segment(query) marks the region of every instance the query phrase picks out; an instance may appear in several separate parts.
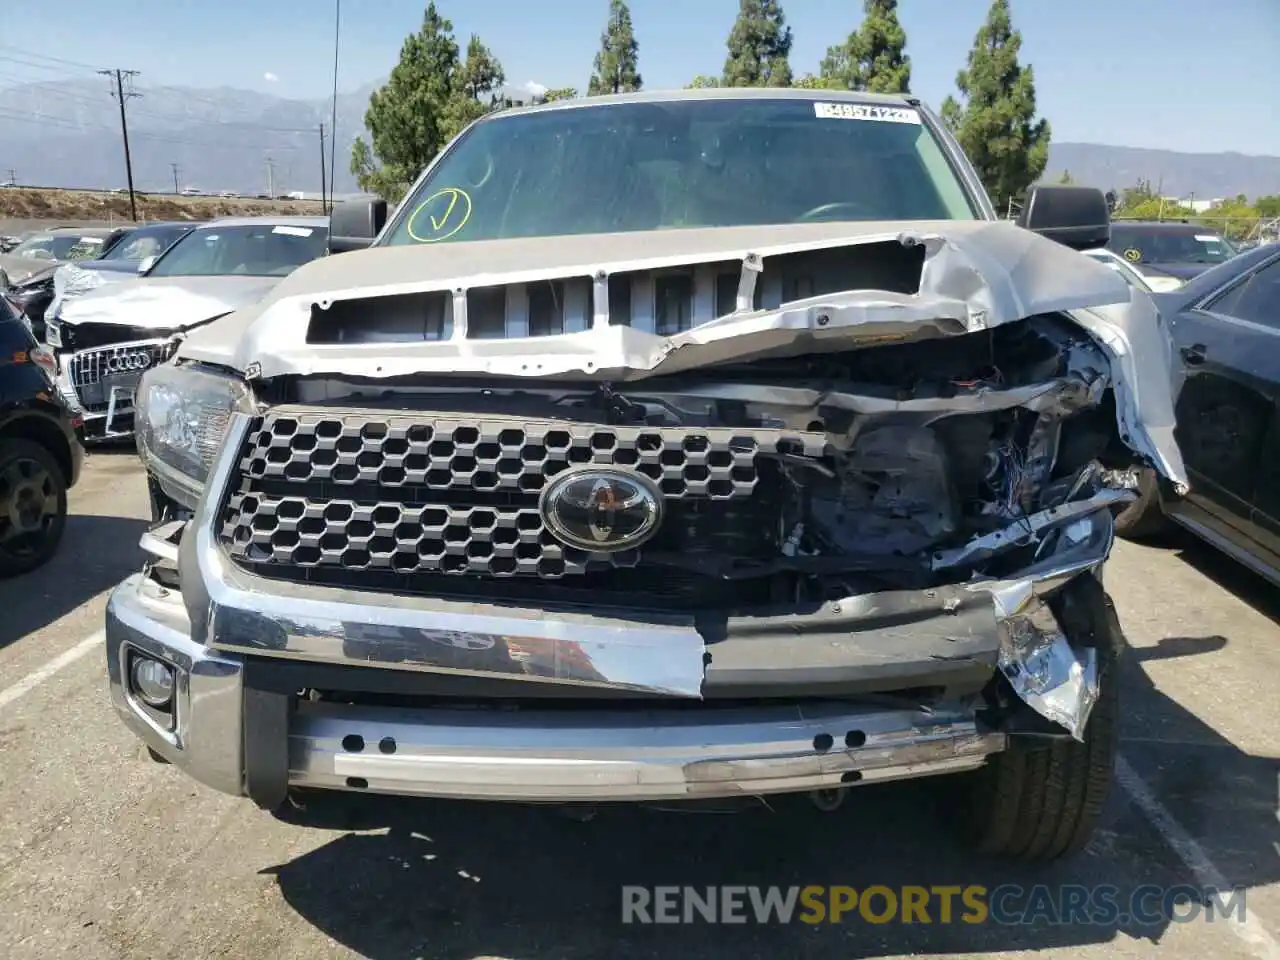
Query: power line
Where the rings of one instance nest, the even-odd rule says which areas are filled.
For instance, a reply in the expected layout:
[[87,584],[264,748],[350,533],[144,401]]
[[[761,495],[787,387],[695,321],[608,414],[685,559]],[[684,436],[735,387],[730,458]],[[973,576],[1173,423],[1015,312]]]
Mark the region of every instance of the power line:
[[53,126],[73,132],[110,132],[113,128],[101,125],[87,124],[65,118],[42,116],[34,116],[0,110],[0,117],[8,121],[33,124],[39,126]]
[[116,88],[115,95],[118,100],[125,157],[127,179],[130,201],[132,219],[136,222],[137,218],[136,203],[125,104],[127,99],[142,96],[133,90],[126,94],[124,88],[124,77],[128,76],[132,82],[133,77],[138,75],[138,71],[117,69],[106,69],[98,71],[101,75],[110,76],[114,75]]
[[[28,49],[0,43],[0,50],[10,50],[26,58],[47,61],[66,66],[70,66],[92,71],[99,72],[104,68],[97,65],[92,65],[77,61],[41,53],[34,52]],[[0,59],[7,59],[9,55],[3,55]]]
[[34,81],[11,74],[0,73],[0,80],[7,80],[21,86],[14,88],[9,88],[8,94],[20,89],[28,96],[51,96],[86,105],[103,106],[100,98],[92,98],[83,94],[58,88],[55,84],[66,81],[47,80]]
[[[54,128],[72,133],[99,132],[111,132],[115,128],[98,123],[89,123],[70,118],[45,115],[36,116],[0,109],[0,119],[10,121]],[[165,136],[135,129],[130,131],[130,139],[189,146],[222,148],[238,150],[258,150],[264,147],[263,141],[247,142],[238,142],[222,139],[217,141]],[[290,144],[277,141],[271,144],[271,148],[277,152],[295,152],[303,148],[303,144]]]

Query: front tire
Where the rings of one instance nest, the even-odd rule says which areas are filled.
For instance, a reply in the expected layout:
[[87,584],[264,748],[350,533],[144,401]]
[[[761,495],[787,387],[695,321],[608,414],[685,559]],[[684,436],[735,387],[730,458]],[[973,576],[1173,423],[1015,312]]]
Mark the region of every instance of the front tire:
[[33,571],[48,561],[56,551],[65,527],[67,512],[67,494],[66,481],[56,460],[46,448],[29,440],[18,438],[0,438],[0,576],[13,576]]
[[1139,475],[1138,490],[1139,498],[1129,504],[1115,519],[1115,532],[1124,539],[1139,540],[1154,537],[1168,530],[1168,521],[1163,511],[1159,492],[1158,479],[1154,470],[1146,467]]
[[1096,577],[1085,574],[1065,588],[1059,615],[1064,631],[1075,645],[1098,647],[1099,695],[1088,720],[1083,742],[1067,739],[1049,741],[1045,748],[998,753],[970,780],[967,827],[976,846],[983,853],[1032,861],[1051,861],[1076,853],[1087,844],[1098,821],[1110,790],[1118,744],[1120,701],[1119,655],[1126,644],[1113,605]]

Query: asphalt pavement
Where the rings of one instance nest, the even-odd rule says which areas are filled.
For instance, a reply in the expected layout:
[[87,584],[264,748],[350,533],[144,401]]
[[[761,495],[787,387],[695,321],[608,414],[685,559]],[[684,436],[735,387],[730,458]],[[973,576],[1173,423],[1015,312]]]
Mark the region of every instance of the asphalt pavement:
[[[139,565],[146,501],[142,471],[130,449],[91,454],[60,553],[48,567],[0,588],[0,958],[80,958],[509,958],[799,958],[827,960],[906,956],[1280,960],[1280,595],[1208,548],[1177,536],[1155,546],[1119,545],[1105,576],[1132,645],[1125,672],[1122,758],[1104,824],[1083,855],[1046,868],[972,856],[950,830],[956,805],[944,779],[856,789],[841,809],[825,814],[801,798],[780,798],[744,809],[600,808],[591,819],[544,807],[352,798],[279,817],[201,787],[168,766],[156,764],[117,720],[107,700],[101,629],[107,590]],[[1113,885],[1124,896],[1145,886],[1243,889],[1244,915],[1150,923],[1123,916],[1104,922],[1005,924],[869,922],[854,913],[841,924],[622,924],[622,886],[973,886],[1060,890],[1062,885]]]

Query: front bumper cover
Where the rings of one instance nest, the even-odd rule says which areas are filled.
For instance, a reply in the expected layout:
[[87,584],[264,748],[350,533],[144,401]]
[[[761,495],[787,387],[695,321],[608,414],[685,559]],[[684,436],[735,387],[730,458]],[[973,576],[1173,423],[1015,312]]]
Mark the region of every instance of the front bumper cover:
[[[159,754],[210,787],[273,807],[294,787],[501,800],[561,801],[713,798],[834,788],[854,783],[956,772],[980,766],[988,754],[1004,749],[1005,735],[980,729],[971,710],[958,705],[928,709],[814,700],[806,703],[684,707],[680,702],[620,710],[603,703],[586,709],[461,710],[447,705],[414,709],[290,701],[290,696],[253,686],[251,662],[238,655],[218,653],[193,641],[185,610],[175,594],[139,573],[118,586],[108,603],[106,644],[112,701],[127,726]],[[160,723],[128,689],[128,659],[139,652],[161,658],[178,669],[172,724]]]

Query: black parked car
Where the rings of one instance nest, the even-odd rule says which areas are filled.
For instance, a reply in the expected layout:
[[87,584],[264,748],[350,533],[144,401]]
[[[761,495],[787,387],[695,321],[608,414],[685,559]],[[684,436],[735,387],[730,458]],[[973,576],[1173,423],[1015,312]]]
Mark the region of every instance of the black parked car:
[[1215,229],[1184,222],[1113,221],[1111,235],[1107,247],[1134,264],[1141,264],[1144,272],[1161,273],[1187,281],[1217,264],[1225,262],[1238,254],[1236,248]]
[[1145,478],[1145,495],[1118,518],[1117,529],[1123,535],[1138,537],[1155,533],[1168,517],[1280,585],[1280,243],[1253,249],[1196,277],[1177,291],[1153,295],[1168,323],[1187,375],[1176,404],[1176,436],[1193,487],[1187,497],[1176,500],[1163,495],[1151,477]]
[[67,490],[77,482],[83,458],[82,422],[63,405],[46,370],[38,362],[38,346],[25,324],[9,304],[0,297],[0,577],[24,573],[39,567],[55,553],[67,519]]

